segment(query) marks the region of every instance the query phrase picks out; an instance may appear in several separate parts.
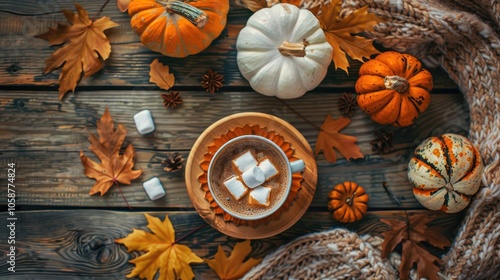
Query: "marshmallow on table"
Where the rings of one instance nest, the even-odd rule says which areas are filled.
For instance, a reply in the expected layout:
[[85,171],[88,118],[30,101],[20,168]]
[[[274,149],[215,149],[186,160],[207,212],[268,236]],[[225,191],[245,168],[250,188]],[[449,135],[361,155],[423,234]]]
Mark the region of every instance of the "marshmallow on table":
[[257,166],[258,163],[251,151],[247,151],[239,156],[235,159],[233,161],[234,165],[237,167],[240,172],[244,172],[251,168],[255,166]]
[[240,181],[234,176],[224,182],[224,184],[233,197],[237,200],[239,200],[248,192],[248,188]]
[[271,161],[268,159],[263,160],[265,161],[260,162],[259,167],[261,168],[265,175],[265,179],[266,181],[271,178],[278,174],[278,171]]
[[270,197],[271,187],[259,186],[257,187],[251,191],[248,199],[248,203],[252,205],[269,206],[270,204]]
[[243,182],[247,187],[252,188],[258,187],[260,185],[265,182],[265,175],[261,168],[257,166],[254,166],[241,174],[241,179],[242,177]]
[[151,132],[155,130],[155,127],[153,119],[150,111],[148,110],[144,110],[134,115],[134,119],[137,129],[140,134],[146,134]]
[[145,182],[143,182],[143,186],[148,196],[151,200],[155,200],[160,198],[164,196],[165,195],[165,191],[160,181],[157,177],[154,177],[149,180]]

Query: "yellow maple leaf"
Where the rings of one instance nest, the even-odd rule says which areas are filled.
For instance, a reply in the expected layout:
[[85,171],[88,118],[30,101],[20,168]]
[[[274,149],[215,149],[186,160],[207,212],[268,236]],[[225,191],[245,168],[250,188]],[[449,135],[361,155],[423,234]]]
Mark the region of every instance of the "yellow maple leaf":
[[333,54],[332,59],[334,63],[335,69],[339,68],[348,73],[349,63],[347,59],[346,54],[353,59],[363,62],[363,58],[369,58],[372,55],[380,52],[372,46],[372,40],[357,35],[362,32],[372,31],[375,25],[383,20],[374,14],[368,12],[368,7],[366,6],[356,10],[346,16],[341,16],[341,8],[342,0],[333,0],[329,5],[323,5],[321,11],[317,16],[324,31],[328,42],[330,43],[333,49]]
[[230,257],[227,257],[224,251],[220,245],[214,259],[205,259],[205,261],[217,274],[221,280],[232,280],[239,279],[243,276],[252,268],[261,262],[262,259],[258,259],[250,258],[247,261],[243,262],[248,255],[250,254],[251,250],[250,240],[247,240],[243,242],[238,242],[233,249]]
[[316,140],[315,153],[317,156],[322,150],[327,161],[332,162],[336,162],[337,157],[334,148],[338,151],[348,160],[350,159],[363,158],[363,154],[361,153],[359,147],[355,144],[358,138],[340,133],[338,132],[350,123],[350,119],[342,117],[338,119],[333,119],[331,115],[327,115]]
[[103,65],[102,61],[107,59],[111,52],[111,46],[103,30],[105,30],[119,25],[106,17],[92,21],[83,7],[75,3],[77,14],[67,10],[62,11],[66,18],[71,24],[71,26],[63,25],[59,24],[57,28],[51,29],[45,33],[35,37],[47,40],[52,45],[67,44],[55,51],[46,61],[46,66],[43,73],[49,73],[62,66],[62,70],[59,79],[60,83],[59,88],[59,100],[61,100],[68,91],[74,91],[83,74],[84,77],[88,77],[100,70]]
[[149,76],[150,74],[150,79],[149,81],[154,83],[159,87],[166,90],[170,89],[174,84],[175,83],[175,79],[174,75],[170,72],[169,67],[168,65],[164,65],[160,63],[158,59],[155,59],[150,65],[150,69]]
[[126,276],[129,278],[139,276],[140,278],[153,279],[159,269],[159,280],[168,279],[193,279],[194,275],[189,263],[200,263],[204,260],[200,258],[187,246],[175,244],[175,232],[167,214],[163,222],[158,218],[145,214],[148,223],[147,227],[152,231],[148,232],[141,230],[133,229],[133,232],[126,237],[121,239],[116,239],[115,242],[126,246],[128,252],[137,251],[145,251],[146,253],[130,261],[137,266]]

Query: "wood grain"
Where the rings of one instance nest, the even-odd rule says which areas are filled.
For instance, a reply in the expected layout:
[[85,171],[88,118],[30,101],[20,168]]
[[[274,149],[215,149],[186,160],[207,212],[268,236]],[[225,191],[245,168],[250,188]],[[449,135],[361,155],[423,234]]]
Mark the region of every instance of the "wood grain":
[[[288,107],[276,99],[249,92],[226,92],[213,95],[202,92],[180,92],[185,102],[175,110],[166,110],[161,103],[160,91],[94,91],[82,92],[62,103],[57,102],[57,92],[1,91],[0,106],[0,162],[16,161],[19,169],[17,183],[21,188],[18,205],[76,206],[89,207],[125,207],[125,203],[115,187],[104,197],[89,196],[88,192],[94,181],[84,176],[79,157],[80,150],[90,157],[96,159],[88,149],[88,134],[96,132],[96,121],[108,106],[115,123],[123,123],[128,130],[125,144],[132,143],[136,150],[136,168],[143,168],[144,174],[130,185],[122,188],[132,207],[174,207],[189,208],[193,206],[185,190],[184,171],[168,174],[164,172],[161,161],[168,152],[180,152],[186,160],[196,140],[207,127],[222,118],[235,113],[255,111],[275,115],[291,124],[304,136],[310,146],[314,148],[318,130],[292,112],[292,108],[317,126],[321,125],[326,115],[331,114],[338,118],[337,104],[340,93],[329,93],[307,94],[300,99],[287,101]],[[369,206],[371,210],[377,209],[398,208],[387,196],[381,186],[383,182],[388,182],[395,195],[405,202],[406,207],[415,208],[422,207],[414,198],[406,176],[406,166],[413,149],[425,138],[447,132],[466,133],[469,125],[468,111],[461,95],[457,94],[434,95],[428,110],[421,115],[414,126],[403,128],[381,126],[371,121],[368,116],[359,111],[355,112],[351,123],[340,132],[358,137],[358,144],[366,158],[348,161],[340,159],[334,164],[326,162],[323,155],[317,156],[318,176],[317,189],[312,203],[313,207],[324,207],[328,191],[335,185],[346,180],[356,181],[366,189],[371,198]],[[370,142],[373,138],[373,131],[383,129],[394,132],[394,151],[386,155],[377,155],[372,152]],[[133,115],[143,109],[151,109],[156,125],[156,132],[145,136],[138,135],[133,122]],[[148,199],[142,187],[142,182],[154,176],[159,177],[167,192],[165,198],[153,202]],[[0,191],[5,191],[6,185],[0,185]],[[0,179],[4,179],[5,173],[0,173]]]
[[[26,279],[30,278],[43,279],[123,279],[134,268],[128,261],[140,254],[139,252],[127,253],[126,248],[112,241],[117,238],[122,238],[131,233],[133,228],[149,231],[146,227],[144,212],[119,212],[99,210],[53,210],[49,211],[19,211],[15,214],[18,219],[16,223],[16,279]],[[390,228],[378,220],[382,218],[401,218],[404,214],[400,211],[378,211],[370,213],[358,223],[344,225],[336,222],[326,213],[308,213],[294,226],[277,236],[253,241],[251,257],[264,257],[279,246],[305,234],[341,227],[346,227],[360,234],[370,233],[376,235]],[[201,258],[212,258],[220,244],[225,250],[229,252],[236,243],[242,240],[229,237],[217,231],[210,226],[206,226],[182,240],[180,244],[187,245]],[[159,217],[162,221],[168,214],[178,238],[206,222],[195,212],[154,212],[148,214]],[[439,214],[432,224],[441,226],[445,234],[450,238],[454,235],[462,218],[460,214],[449,215]],[[217,279],[216,274],[204,263],[192,265],[197,279]],[[7,269],[7,254],[0,254],[0,278],[7,279],[13,275]],[[5,252],[10,249],[5,242],[0,242],[0,251]],[[7,215],[1,212],[0,219],[6,221]],[[2,237],[5,229],[1,227]]]
[[[153,52],[142,46],[139,39],[130,26],[128,14],[119,12],[114,1],[111,1],[100,15],[106,16],[120,25],[107,31],[112,47],[112,52],[103,69],[91,77],[83,79],[79,84],[78,91],[85,90],[91,87],[123,86],[139,88],[143,87],[154,88],[153,84],[149,82],[149,64],[158,57],[161,62],[169,65],[176,78],[176,87],[190,86],[200,88],[201,77],[209,67],[225,75],[224,85],[229,88],[249,85],[237,69],[235,45],[238,33],[252,13],[248,10],[231,3],[227,26],[219,37],[204,51],[200,54],[181,59],[169,58]],[[3,24],[0,28],[0,60],[0,85],[27,85],[48,86],[56,91],[60,69],[48,74],[43,74],[44,62],[57,47],[50,47],[46,41],[33,37],[47,31],[49,27],[54,27],[59,23],[67,23],[60,9],[76,10],[71,1],[43,1],[31,0],[14,2],[5,0],[0,2],[0,13]],[[331,88],[344,88],[353,87],[362,62],[350,61],[349,75],[340,70],[335,70],[332,63],[327,76],[317,90],[327,90]],[[455,85],[442,69],[436,68],[430,70],[434,77],[435,89],[453,88]],[[96,14],[104,1],[90,0],[82,4],[91,16]]]

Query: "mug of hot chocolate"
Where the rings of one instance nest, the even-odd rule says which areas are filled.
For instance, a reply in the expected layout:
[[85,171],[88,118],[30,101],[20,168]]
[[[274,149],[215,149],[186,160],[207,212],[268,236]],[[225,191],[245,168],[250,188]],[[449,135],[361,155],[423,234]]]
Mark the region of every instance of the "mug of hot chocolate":
[[244,220],[256,220],[264,218],[276,212],[287,199],[292,183],[292,174],[303,171],[305,167],[304,161],[300,159],[290,162],[287,156],[277,144],[267,138],[256,135],[244,135],[232,139],[219,148],[210,162],[208,170],[208,187],[216,203],[226,212],[232,216]]

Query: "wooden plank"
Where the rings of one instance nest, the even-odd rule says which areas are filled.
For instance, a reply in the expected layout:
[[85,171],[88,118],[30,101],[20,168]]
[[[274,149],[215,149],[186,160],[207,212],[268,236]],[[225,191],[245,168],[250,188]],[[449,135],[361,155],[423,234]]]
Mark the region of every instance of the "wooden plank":
[[[190,149],[200,134],[210,125],[221,118],[234,113],[252,111],[271,114],[286,120],[300,131],[314,149],[318,130],[300,118],[278,100],[248,92],[232,92],[212,94],[201,92],[182,92],[185,103],[175,110],[166,110],[161,103],[160,91],[110,91],[82,92],[67,101],[59,103],[55,92],[7,92],[3,91],[0,109],[0,161],[3,165],[11,161],[16,162],[19,169],[17,183],[22,189],[19,201],[21,205],[50,205],[94,207],[124,207],[124,202],[116,188],[103,197],[88,196],[88,192],[94,181],[85,177],[79,157],[80,150],[95,159],[88,149],[88,133],[96,133],[95,124],[108,106],[115,123],[122,123],[129,129],[125,143],[132,143],[136,149],[136,168],[143,168],[144,174],[130,186],[124,186],[123,191],[133,207],[192,207],[185,188],[184,171],[167,175],[162,168],[161,161],[167,152],[180,152],[187,159]],[[341,132],[358,137],[358,143],[365,158],[348,162],[342,158],[333,164],[326,162],[322,154],[317,157],[318,173],[318,185],[312,207],[325,207],[327,194],[334,185],[345,180],[355,181],[364,186],[372,199],[369,205],[371,209],[399,208],[387,196],[381,186],[383,182],[388,182],[393,192],[405,202],[406,207],[421,208],[414,198],[406,176],[406,166],[411,154],[418,143],[429,136],[449,132],[466,133],[469,125],[468,113],[462,96],[458,94],[434,95],[430,107],[417,121],[415,126],[404,128],[395,128],[377,125],[359,110],[354,114],[351,124]],[[321,125],[326,115],[331,113],[338,118],[337,103],[339,93],[310,93],[300,99],[286,101],[288,105],[317,126]],[[373,132],[381,128],[393,131],[395,147],[392,153],[380,156],[373,153],[369,142],[373,139]],[[131,116],[142,109],[151,109],[158,129],[153,134],[141,137],[136,130]],[[153,202],[148,199],[142,188],[142,182],[154,176],[159,177],[167,191],[167,196],[163,199]],[[5,190],[5,186],[1,185],[0,190]]]
[[[187,86],[199,88],[201,77],[209,67],[225,75],[225,87],[248,86],[247,82],[240,74],[237,65],[235,43],[239,32],[252,12],[233,4],[228,15],[228,24],[218,39],[213,42],[210,47],[200,54],[181,59],[169,58],[148,50],[141,45],[139,38],[130,27],[128,14],[119,12],[113,0],[100,15],[110,18],[120,26],[106,31],[112,45],[112,52],[103,69],[93,76],[82,80],[77,90],[84,90],[89,87],[102,86],[127,86],[139,89],[142,87],[155,88],[149,81],[149,64],[156,58],[168,65],[177,78],[176,87]],[[54,27],[59,23],[68,23],[60,11],[65,8],[74,11],[74,7],[71,1],[30,1],[0,1],[0,13],[3,24],[0,28],[0,62],[0,85],[16,86],[21,85],[50,86],[56,90],[60,69],[48,74],[43,74],[44,62],[57,47],[49,47],[47,42],[33,36],[46,32],[49,27]],[[336,71],[331,64],[327,77],[317,89],[354,87],[361,62],[351,61],[350,76],[340,70]],[[433,74],[436,89],[456,88],[456,85],[441,68],[430,69]],[[82,5],[90,15],[96,14],[103,2],[98,0],[91,0]]]
[[[54,210],[50,211],[16,211],[17,220],[15,224],[16,274],[9,272],[6,254],[0,254],[0,277],[15,277],[21,279],[36,277],[36,279],[67,279],[75,277],[79,279],[122,279],[135,267],[127,261],[138,256],[139,252],[127,253],[124,246],[114,243],[114,239],[124,237],[131,233],[133,228],[149,231],[146,227],[146,220],[143,212],[118,212],[99,210]],[[341,227],[346,227],[360,234],[368,233],[377,235],[390,228],[378,220],[382,218],[395,218],[403,216],[403,212],[372,212],[360,221],[356,223],[344,225],[334,222],[327,212],[308,213],[295,225],[283,233],[273,237],[252,241],[253,250],[250,257],[263,258],[279,246],[305,234]],[[228,252],[239,240],[224,235],[207,225],[178,243],[189,246],[201,258],[212,258],[220,244]],[[175,229],[177,238],[206,223],[195,212],[156,212],[148,214],[158,217],[163,220],[167,214]],[[453,239],[463,215],[438,214],[436,220],[431,224],[441,226],[448,238]],[[217,279],[216,274],[205,264],[192,264],[197,279]],[[10,246],[5,242],[0,242],[1,252],[10,252]],[[0,220],[6,221],[7,213],[0,213]],[[2,236],[8,236],[4,225],[2,231]],[[431,214],[434,212],[424,211]]]

